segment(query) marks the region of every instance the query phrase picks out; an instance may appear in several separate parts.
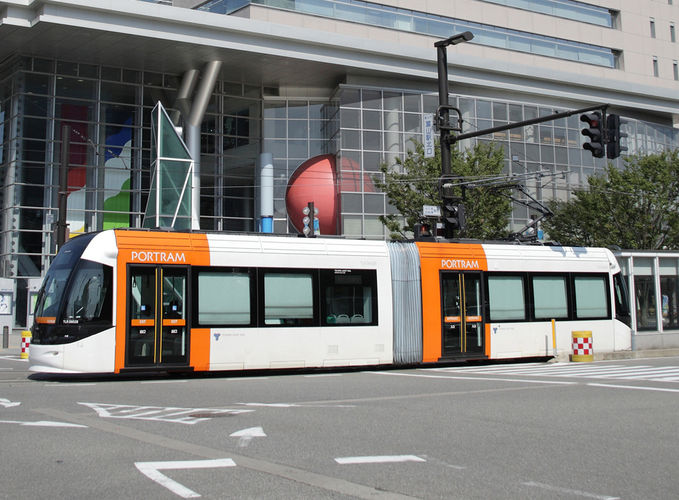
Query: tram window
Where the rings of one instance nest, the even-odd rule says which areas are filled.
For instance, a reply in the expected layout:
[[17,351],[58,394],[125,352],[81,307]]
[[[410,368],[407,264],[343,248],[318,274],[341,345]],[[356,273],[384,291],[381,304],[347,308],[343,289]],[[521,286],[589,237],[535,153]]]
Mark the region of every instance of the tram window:
[[41,289],[37,300],[35,314],[36,318],[51,318],[55,322],[59,306],[62,302],[63,296],[70,273],[69,269],[58,269],[50,272],[46,277],[45,283]]
[[490,316],[490,321],[518,321],[526,319],[526,313],[523,276],[519,275],[488,275],[488,292]]
[[376,325],[376,272],[372,270],[321,270],[322,306],[321,316],[323,326],[342,325]]
[[163,317],[169,319],[185,319],[184,312],[184,305],[186,294],[186,277],[184,271],[176,272],[172,272],[168,270],[163,274],[163,310],[162,308]]
[[131,273],[130,304],[131,310],[131,317],[135,319],[153,319],[155,316],[155,293],[156,287],[155,276],[155,272],[153,268],[140,268]]
[[197,279],[198,285],[198,324],[203,325],[251,325],[251,280],[250,273],[246,270],[235,270],[213,270],[199,271]]
[[97,263],[86,261],[82,261],[71,282],[63,318],[64,323],[112,322],[112,272],[110,267]]
[[544,275],[536,275],[532,277],[534,314],[536,319],[563,319],[568,318],[567,283],[566,276]]
[[309,326],[314,325],[313,274],[308,271],[299,272],[265,271],[263,275],[264,299],[264,325]]
[[600,275],[586,276],[574,276],[575,307],[576,317],[580,319],[587,318],[605,318],[609,316],[609,306],[607,281],[608,275]]

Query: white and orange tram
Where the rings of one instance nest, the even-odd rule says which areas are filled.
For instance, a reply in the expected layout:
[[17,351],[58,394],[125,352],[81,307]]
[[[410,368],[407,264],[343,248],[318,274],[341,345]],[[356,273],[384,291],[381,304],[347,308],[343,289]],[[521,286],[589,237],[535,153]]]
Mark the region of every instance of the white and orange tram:
[[631,338],[626,293],[619,266],[609,250],[551,246],[426,242],[394,243],[323,238],[312,239],[262,235],[237,235],[122,229],[81,235],[65,243],[47,272],[37,300],[30,353],[30,370],[59,373],[116,373],[149,370],[201,371],[426,364],[457,360],[544,357],[552,355],[553,323],[556,327],[556,348],[563,351],[570,349],[571,331],[590,330],[598,351],[629,350]]

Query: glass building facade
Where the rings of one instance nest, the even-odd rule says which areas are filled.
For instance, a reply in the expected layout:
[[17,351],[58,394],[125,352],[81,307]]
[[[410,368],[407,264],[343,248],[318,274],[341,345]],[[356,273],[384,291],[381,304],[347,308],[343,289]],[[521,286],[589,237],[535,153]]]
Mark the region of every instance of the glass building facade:
[[[0,67],[0,164],[3,172],[2,203],[3,229],[0,239],[0,271],[3,277],[18,279],[40,278],[56,252],[55,227],[58,216],[59,177],[63,125],[69,125],[68,223],[71,234],[125,226],[140,227],[151,186],[151,111],[159,100],[175,120],[179,113],[174,107],[182,75],[137,71],[131,69],[40,58],[16,57]],[[308,158],[323,154],[336,154],[341,204],[341,233],[347,237],[382,238],[388,237],[377,217],[393,211],[384,195],[377,190],[373,181],[383,163],[391,164],[422,138],[422,114],[434,112],[439,102],[436,93],[395,88],[341,84],[320,98],[281,97],[279,88],[218,80],[201,126],[201,159],[200,226],[205,230],[249,232],[255,230],[255,169],[260,152],[272,153],[274,161],[274,233],[295,233],[287,217],[285,195],[288,181],[297,167]],[[506,174],[547,173],[552,175],[527,181],[527,187],[538,200],[568,199],[572,189],[585,186],[587,178],[603,167],[607,160],[594,160],[582,147],[581,125],[577,116],[482,137],[480,141],[493,141],[504,147]],[[551,114],[564,109],[523,102],[451,94],[450,103],[461,110],[466,132]],[[625,118],[628,153],[650,152],[679,147],[679,133],[670,127]],[[523,207],[515,207],[511,221],[512,227],[523,227],[532,215]],[[471,140],[462,142],[460,148],[472,146]]]
[[[618,53],[610,48],[474,22],[404,8],[400,8],[359,0],[211,0],[201,5],[197,9],[215,13],[230,14],[250,4],[356,23],[445,38],[455,32],[473,31],[475,36],[472,43],[612,68],[619,67]],[[555,7],[556,1],[520,1],[520,7],[536,12],[546,12],[557,17],[564,17],[608,27],[613,27],[615,16],[609,10],[570,1],[561,3],[560,8]],[[508,2],[509,6],[516,7],[518,2]]]

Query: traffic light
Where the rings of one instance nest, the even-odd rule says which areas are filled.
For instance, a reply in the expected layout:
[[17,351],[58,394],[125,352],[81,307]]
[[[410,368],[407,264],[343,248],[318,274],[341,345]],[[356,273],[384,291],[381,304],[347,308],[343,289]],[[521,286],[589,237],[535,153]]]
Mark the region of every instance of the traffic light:
[[464,231],[466,227],[466,221],[465,208],[463,204],[456,200],[448,199],[449,200],[444,200],[442,213],[445,231],[445,236],[449,238],[453,236],[456,231],[459,232]]
[[441,215],[444,228],[444,233],[446,238],[452,238],[456,232],[461,232],[465,230],[466,224],[465,208],[462,202],[464,198],[455,195],[454,188],[454,184],[450,178],[443,177],[440,181],[440,190],[442,202],[441,207]]
[[620,127],[621,123],[619,114],[609,114],[607,118],[606,150],[607,158],[612,159],[619,158],[621,151],[627,151],[627,147],[621,146],[621,139],[627,137],[627,133],[620,133]]
[[320,234],[319,228],[318,209],[314,207],[314,202],[309,202],[306,207],[304,207],[302,211],[303,215],[302,223],[303,221],[303,232],[304,236],[313,238]]
[[581,131],[582,134],[590,138],[590,142],[583,145],[583,148],[590,151],[595,158],[603,158],[605,154],[604,139],[604,126],[602,118],[602,114],[599,110],[594,112],[581,115],[579,120],[585,122],[589,125]]

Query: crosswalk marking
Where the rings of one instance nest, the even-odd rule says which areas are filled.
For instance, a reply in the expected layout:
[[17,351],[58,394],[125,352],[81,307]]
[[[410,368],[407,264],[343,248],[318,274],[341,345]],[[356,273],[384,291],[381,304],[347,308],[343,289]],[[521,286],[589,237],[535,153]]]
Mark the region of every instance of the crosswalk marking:
[[643,380],[667,382],[679,382],[679,366],[667,366],[657,367],[646,365],[591,364],[584,365],[567,363],[549,364],[532,363],[517,365],[503,365],[468,367],[456,367],[436,368],[431,370],[440,372],[462,374],[506,375],[521,376],[558,377],[595,378],[629,380]]

